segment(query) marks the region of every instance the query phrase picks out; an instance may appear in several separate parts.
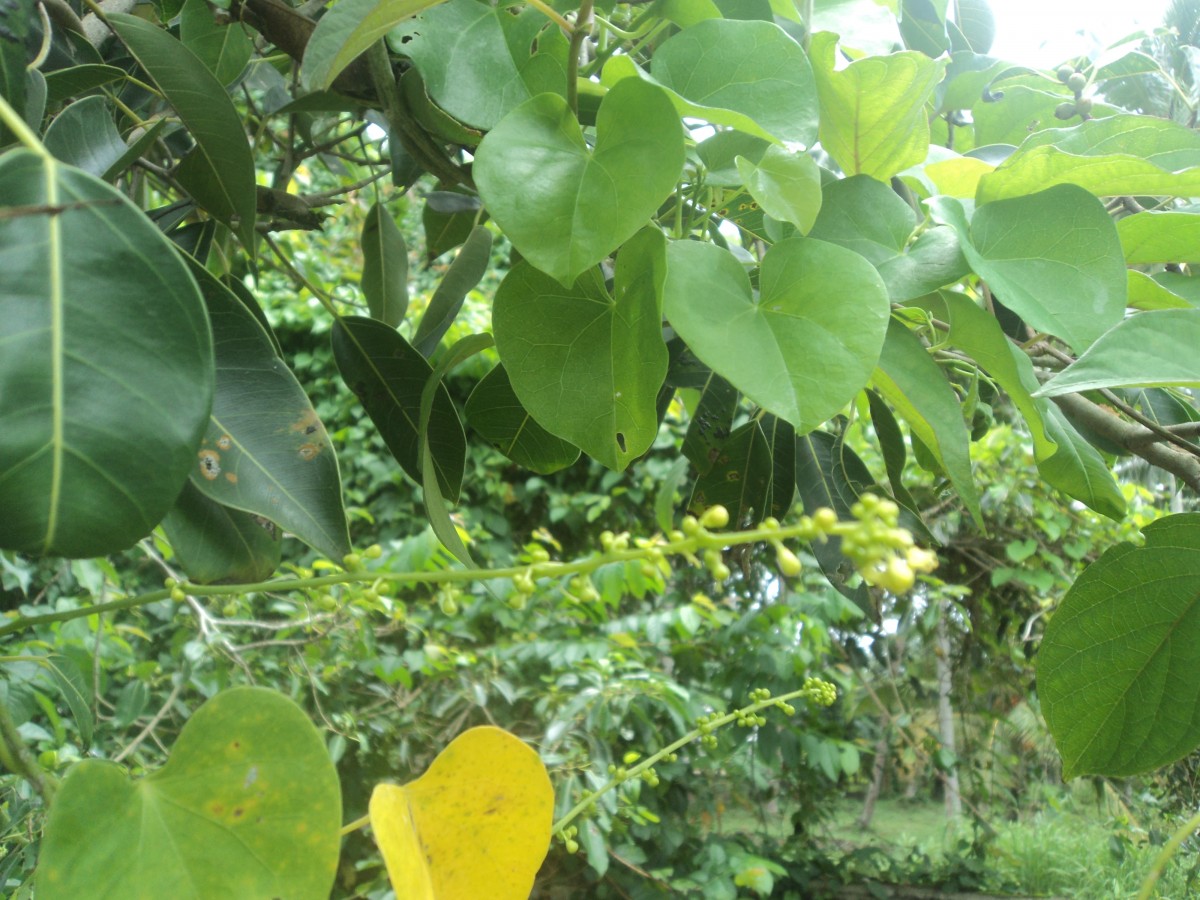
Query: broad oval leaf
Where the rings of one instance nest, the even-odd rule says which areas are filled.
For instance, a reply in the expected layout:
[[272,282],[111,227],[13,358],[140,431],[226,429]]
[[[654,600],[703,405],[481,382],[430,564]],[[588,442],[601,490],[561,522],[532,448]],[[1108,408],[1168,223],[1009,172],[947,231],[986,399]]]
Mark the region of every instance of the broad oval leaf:
[[771,145],[757,163],[740,156],[736,159],[737,169],[747,189],[767,214],[778,220],[790,222],[803,234],[808,234],[817,218],[822,202],[820,169],[808,154],[793,154]]
[[656,229],[646,229],[618,253],[614,292],[610,295],[597,268],[586,272],[570,290],[526,263],[515,265],[498,289],[492,314],[498,351],[520,402],[546,430],[574,444],[607,467],[620,471],[649,448],[658,432],[657,395],[667,372],[668,354],[661,331],[661,301],[664,270],[664,238]]
[[128,547],[151,530],[172,505],[191,469],[212,401],[214,371],[209,323],[195,282],[161,233],[116,190],[87,174],[21,149],[0,158],[0,193],[10,205],[0,223],[0,500],[0,546],[28,553],[79,557],[102,556]]
[[111,13],[108,21],[137,61],[161,90],[195,140],[197,146],[182,162],[177,173],[180,182],[203,208],[236,231],[247,246],[253,243],[256,199],[254,163],[240,117],[222,84],[193,52],[157,25],[132,15]]
[[[800,45],[773,22],[731,19],[705,19],[669,38],[654,53],[650,71],[653,79],[686,102],[679,112],[718,124],[728,125],[774,140],[810,145],[816,142],[818,113],[817,93],[812,68]],[[723,112],[734,113],[739,118],[730,120]]]
[[834,71],[837,34],[819,33],[813,35],[810,51],[813,61],[821,108],[820,140],[823,148],[832,156],[847,175],[864,174],[884,180],[924,160],[928,152],[929,128],[925,106],[942,78],[946,63],[912,51],[862,58],[840,71]]
[[374,43],[400,22],[442,1],[440,0],[344,0],[321,17],[311,35],[305,48],[301,72],[304,83],[311,91],[324,90],[331,87],[339,74]]
[[403,786],[378,784],[372,793],[369,810],[372,828],[388,869],[389,877],[397,894],[411,900],[450,900],[487,897],[493,900],[526,900],[549,847],[554,806],[553,790],[547,772],[536,752],[510,733],[488,725],[470,729],[451,741],[421,777]]
[[364,261],[364,266],[360,283],[372,317],[394,328],[403,320],[408,304],[408,252],[404,238],[393,218],[381,204],[373,203],[362,226],[360,238]]
[[866,383],[877,362],[887,325],[889,305],[886,289],[873,267],[858,254],[822,241],[794,237],[776,244],[763,258],[757,300],[743,266],[731,254],[714,245],[687,241],[670,245],[664,307],[668,320],[699,358],[760,406],[792,423],[799,433],[810,431],[840,411]]
[[481,142],[474,157],[474,177],[488,210],[515,247],[533,265],[567,286],[631,237],[650,219],[674,188],[684,162],[683,126],[663,90],[635,79],[625,79],[610,90],[602,102],[597,116],[595,149],[591,152],[566,101],[554,94],[543,94],[527,101],[503,119]]
[[[421,396],[434,370],[427,361],[393,329],[375,320],[359,317],[343,317],[334,321],[332,343],[335,360],[343,380],[358,397],[394,458],[414,482],[422,483],[420,431]],[[466,450],[465,437],[454,406],[444,386],[439,386],[433,404],[427,436],[441,494],[453,501],[458,497],[464,470]]]
[[337,773],[317,729],[294,703],[280,694],[262,688],[242,687],[222,692],[199,708],[185,724],[164,767],[134,782],[121,767],[108,761],[84,760],[70,769],[51,805],[37,871],[36,888],[38,898],[72,900],[83,897],[237,897],[243,900],[326,900],[333,885],[339,851],[341,793]]
[[1119,777],[1145,772],[1177,760],[1200,745],[1200,561],[1200,513],[1166,516],[1143,529],[1145,543],[1141,548],[1124,542],[1108,550],[1078,578],[1048,622],[1037,658],[1037,689],[1046,721],[1063,758],[1064,778],[1093,773]]
[[1200,263],[1200,216],[1194,208],[1187,211],[1150,211],[1133,214],[1117,221],[1117,229],[1127,265],[1142,265],[1156,263]]
[[45,147],[59,159],[101,179],[123,156],[129,148],[118,132],[104,98],[93,96],[76,101],[54,117],[44,136]]
[[212,324],[216,362],[216,388],[209,425],[198,450],[193,451],[192,484],[214,502],[266,518],[303,541],[330,560],[340,561],[350,550],[337,461],[326,431],[294,374],[277,355],[270,337],[252,313],[231,290],[193,261],[189,260],[205,299]]
[[539,474],[550,474],[573,464],[580,456],[580,449],[543,429],[521,404],[514,391],[503,365],[496,365],[476,386],[467,400],[465,410],[466,422],[512,461]]
[[1097,340],[1078,360],[1044,384],[1034,395],[1051,397],[1073,392],[1118,387],[1180,386],[1200,387],[1200,309],[1173,309],[1139,313],[1123,320]]
[[978,208],[968,226],[961,204],[950,198],[937,198],[929,204],[937,216],[958,230],[963,252],[975,273],[985,280],[1001,301],[1034,328],[1062,338],[1080,353],[1122,318],[1126,304],[1128,281],[1116,229],[1100,200],[1078,186],[1062,184],[1033,195],[992,203]]

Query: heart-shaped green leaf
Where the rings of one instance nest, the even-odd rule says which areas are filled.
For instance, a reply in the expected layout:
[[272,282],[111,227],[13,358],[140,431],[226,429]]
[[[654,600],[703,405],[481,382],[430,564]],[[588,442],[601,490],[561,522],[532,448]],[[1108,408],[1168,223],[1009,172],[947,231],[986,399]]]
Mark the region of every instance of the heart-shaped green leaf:
[[0,193],[11,214],[0,220],[0,505],[0,546],[28,552],[81,557],[105,555],[126,548],[153,529],[175,500],[193,463],[212,400],[213,364],[210,330],[196,284],[161,233],[120,192],[84,173],[21,149],[0,158]]
[[836,414],[866,383],[878,359],[887,326],[889,306],[887,290],[874,268],[858,254],[822,241],[794,237],[776,244],[763,258],[757,299],[742,265],[728,252],[708,243],[676,242],[669,249],[664,305],[667,318],[697,356],[757,404],[792,423],[800,433],[810,431]]
[[319,733],[304,713],[287,698],[267,689],[244,687],[220,693],[195,712],[182,730],[166,765],[143,779],[131,781],[120,765],[91,759],[73,766],[57,792],[49,813],[35,887],[39,898],[73,900],[84,897],[236,897],[240,900],[326,900],[332,888],[339,851],[341,793],[337,774]]
[[664,238],[657,229],[647,228],[618,253],[614,290],[610,296],[598,268],[585,273],[571,289],[564,289],[558,282],[524,262],[514,267],[498,289],[493,310],[493,325],[498,349],[518,399],[544,428],[572,443],[609,468],[621,470],[649,448],[658,431],[656,400],[667,370],[668,354],[662,337],[660,303],[664,269]]
[[684,142],[681,122],[664,90],[635,79],[625,79],[610,90],[601,103],[597,117],[595,150],[590,152],[578,124],[563,98],[548,93],[537,96],[510,112],[479,144],[474,163],[475,182],[490,213],[521,254],[534,266],[567,286],[630,238],[650,219],[673,189],[684,162]]
[[771,145],[756,164],[740,155],[736,160],[737,168],[747,189],[767,214],[777,219],[792,223],[804,235],[813,227],[822,203],[820,170],[815,161],[806,154],[793,154]]
[[1147,771],[1181,758],[1200,743],[1200,613],[1200,514],[1166,516],[1143,529],[1146,544],[1139,548],[1126,542],[1109,549],[1078,578],[1049,621],[1039,650],[1037,687],[1046,721],[1063,758],[1065,778],[1094,773],[1120,777]]

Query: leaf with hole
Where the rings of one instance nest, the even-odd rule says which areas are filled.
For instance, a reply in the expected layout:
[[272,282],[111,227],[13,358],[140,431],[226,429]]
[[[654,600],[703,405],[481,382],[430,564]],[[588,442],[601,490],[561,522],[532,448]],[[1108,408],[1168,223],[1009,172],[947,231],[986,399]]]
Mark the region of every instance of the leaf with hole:
[[712,244],[684,241],[670,245],[664,307],[668,320],[697,356],[755,403],[792,423],[800,433],[810,431],[840,411],[865,384],[876,364],[887,324],[889,306],[886,289],[873,267],[858,254],[822,241],[792,237],[773,246],[764,256],[756,298],[744,268],[732,254]]
[[209,325],[197,285],[167,239],[118,191],[80,171],[20,149],[0,157],[0,194],[15,213],[0,220],[0,415],[0,546],[26,553],[79,557],[101,556],[127,548],[152,530],[172,505],[192,467],[212,401],[214,373]]
[[674,188],[684,162],[683,128],[665,92],[651,85],[631,79],[619,83],[605,95],[597,117],[595,147],[590,151],[565,99],[544,93],[519,106],[490,131],[477,148],[473,170],[479,192],[493,218],[529,263],[568,286],[641,230]]
[[56,794],[48,816],[36,878],[37,896],[49,900],[66,900],[99,895],[117,897],[237,897],[243,900],[323,900],[329,896],[337,870],[342,795],[336,771],[319,732],[297,706],[284,696],[262,688],[242,687],[225,691],[204,704],[187,721],[165,766],[133,782],[122,767],[108,761],[88,760],[73,765]]
[[340,561],[350,548],[337,461],[325,428],[294,374],[277,355],[270,337],[256,318],[229,288],[189,257],[190,267],[202,290],[212,324],[216,362],[216,388],[209,425],[199,447],[193,450],[191,484],[216,503],[269,519],[331,560]]
[[498,350],[519,401],[546,430],[570,442],[607,467],[620,471],[649,448],[658,432],[656,398],[666,376],[668,357],[661,330],[661,295],[665,267],[664,238],[657,229],[647,228],[618,253],[613,293],[608,292],[598,268],[587,271],[569,290],[525,262],[513,267],[497,290],[492,316]]
[[394,889],[410,900],[450,900],[454,898],[488,897],[492,900],[525,900],[532,890],[534,879],[549,848],[555,797],[547,772],[536,752],[516,737],[499,728],[484,726],[469,729],[447,745],[421,777],[403,786],[378,784],[372,794],[369,808],[371,823]]

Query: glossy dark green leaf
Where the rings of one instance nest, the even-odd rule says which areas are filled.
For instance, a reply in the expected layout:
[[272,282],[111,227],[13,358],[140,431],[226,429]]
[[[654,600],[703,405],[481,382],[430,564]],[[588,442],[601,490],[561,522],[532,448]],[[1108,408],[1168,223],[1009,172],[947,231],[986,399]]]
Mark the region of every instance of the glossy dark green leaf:
[[[433,371],[428,361],[391,328],[376,321],[360,317],[343,317],[335,321],[332,333],[334,357],[343,380],[358,397],[395,459],[414,482],[421,482],[419,427],[422,392]],[[450,395],[441,387],[436,395],[429,432],[429,438],[442,496],[457,500],[465,464],[465,437]]]
[[0,546],[29,553],[80,557],[101,556],[126,548],[150,531],[170,508],[192,466],[212,401],[213,369],[210,332],[197,286],[167,240],[119,192],[87,174],[20,149],[0,158],[0,193],[12,213],[0,221],[0,426]]
[[112,14],[107,18],[118,35],[174,108],[196,142],[196,148],[182,161],[176,177],[203,208],[235,230],[247,246],[253,243],[255,215],[255,176],[253,159],[238,113],[223,86],[196,55],[161,28],[143,19],[123,14]]
[[118,67],[96,63],[89,63],[46,73],[47,101],[51,104],[57,104],[65,100],[85,94],[96,88],[127,77],[125,71]]
[[451,117],[478,129],[490,130],[510,111],[536,95],[548,92],[565,95],[567,43],[557,30],[545,29],[546,21],[541,13],[531,7],[514,16],[505,9],[475,0],[448,0],[429,9],[418,18],[395,29],[389,38],[395,48],[412,59],[423,79],[428,96]]
[[1029,196],[990,203],[977,209],[969,225],[960,203],[950,198],[936,198],[930,205],[938,216],[958,231],[962,249],[974,272],[985,280],[998,298],[1032,327],[1064,339],[1079,353],[1121,319],[1127,303],[1127,275],[1115,226],[1100,200],[1080,187],[1063,184]]
[[767,415],[762,418],[761,424],[770,450],[772,462],[771,493],[767,513],[781,521],[791,510],[796,494],[796,436],[794,427],[786,421],[775,416]]
[[661,295],[665,265],[664,240],[660,231],[648,227],[618,253],[613,294],[605,288],[599,269],[588,270],[569,290],[525,262],[513,267],[496,293],[492,319],[497,345],[517,397],[543,427],[573,444],[607,467],[620,471],[649,448],[658,432],[656,400],[667,370],[668,356],[661,330]]
[[929,126],[925,106],[942,77],[946,63],[913,51],[862,58],[839,70],[835,70],[836,34],[818,33],[813,35],[810,51],[820,98],[821,115],[820,138],[822,146],[848,175],[865,174],[883,180],[926,159],[929,141]]
[[736,389],[722,377],[710,371],[701,390],[701,394],[690,420],[681,449],[683,456],[689,460],[698,473],[705,474],[711,469],[723,445],[731,433],[739,395]]
[[186,0],[181,11],[180,26],[180,41],[204,63],[222,85],[229,85],[239,78],[249,62],[254,50],[253,44],[240,22],[218,24],[211,9],[205,0]]
[[[796,485],[804,512],[810,516],[819,508],[831,508],[843,519],[850,517],[849,509],[863,491],[874,482],[862,461],[834,435],[818,430],[796,437]],[[865,612],[870,612],[869,589],[860,581],[852,588],[849,583],[856,575],[854,567],[841,551],[841,538],[835,536],[823,541],[810,542],[809,548],[830,583]]]
[[321,17],[305,48],[301,73],[304,84],[311,90],[330,89],[339,74],[374,43],[385,36],[397,24],[438,3],[441,0],[344,0]]
[[521,404],[513,390],[503,365],[496,365],[476,386],[467,400],[465,414],[467,423],[515,463],[540,474],[549,474],[571,465],[579,458],[580,452],[578,448],[548,432],[538,424]]
[[1038,693],[1047,723],[1063,758],[1064,779],[1091,773],[1120,777],[1146,772],[1175,761],[1200,746],[1200,582],[1200,515],[1192,513],[1161,518],[1143,529],[1145,544],[1139,548],[1126,541],[1108,550],[1078,578],[1048,622],[1038,655]]
[[903,473],[908,458],[904,436],[893,413],[877,392],[867,391],[872,424],[878,441],[893,495],[898,503],[916,513],[918,508],[903,482]]
[[794,237],[775,245],[763,259],[756,298],[744,268],[731,254],[714,245],[688,241],[674,242],[669,249],[664,309],[671,324],[697,356],[757,404],[792,423],[800,433],[812,430],[842,409],[866,383],[876,363],[887,325],[889,305],[885,287],[873,267],[858,254],[822,241]]
[[189,482],[162,523],[162,527],[175,553],[174,561],[193,583],[253,583],[265,580],[277,569],[281,556],[281,533],[271,520],[222,505],[210,499]]
[[273,342],[253,314],[230,289],[192,260],[191,269],[202,290],[212,325],[216,363],[216,387],[209,426],[193,458],[191,483],[214,502],[268,519],[337,563],[350,551],[337,459],[324,427],[293,373],[276,354]]
[[893,320],[889,326],[887,336],[872,383],[925,446],[932,452],[975,521],[982,525],[978,493],[972,472],[969,451],[970,438],[958,397],[919,339],[903,325]]
[[121,766],[102,760],[86,760],[72,767],[57,792],[47,820],[35,885],[39,899],[67,900],[102,895],[114,897],[236,897],[242,900],[323,900],[329,896],[336,872],[341,822],[341,793],[336,771],[320,734],[302,710],[282,695],[263,688],[241,687],[220,693],[189,717],[164,767],[134,782]]
[[473,228],[433,294],[413,338],[413,346],[426,357],[431,356],[458,314],[468,293],[478,285],[490,264],[492,241],[491,232],[481,225]]
[[60,160],[99,178],[104,178],[111,167],[121,160],[128,148],[115,127],[105,98],[94,96],[77,101],[66,108],[55,117],[44,135],[45,147]]
[[729,511],[732,525],[740,527],[756,524],[769,514],[772,468],[770,447],[758,420],[751,420],[733,431],[722,444],[711,468],[697,479],[688,508],[696,514],[711,506],[722,505]]
[[1053,397],[1068,393],[1107,388],[1167,386],[1200,387],[1200,309],[1174,309],[1139,313],[1123,320],[1093,343],[1076,361],[1050,379],[1036,392],[1036,396]]
[[[613,87],[603,99],[597,118],[595,148],[590,150],[565,100],[553,94],[541,94],[512,111],[481,142],[476,152],[473,172],[482,198],[494,219],[525,259],[563,284],[571,284],[641,229],[674,188],[684,161],[683,129],[668,97],[660,88],[629,78]],[[520,395],[520,381],[509,368]]]
[[[34,0],[14,0],[0,7],[0,96],[22,116],[26,110],[26,70],[28,53],[25,44],[31,26],[37,19]],[[4,124],[0,122],[0,148],[14,141],[14,136]]]
[[360,284],[372,317],[392,327],[397,327],[404,318],[408,305],[408,252],[404,238],[394,219],[384,206],[377,202],[371,206],[363,223],[360,238],[364,261],[364,266]]
[[463,244],[476,226],[477,211],[473,209],[450,213],[441,211],[427,200],[422,211],[422,224],[425,240],[425,263],[430,263],[446,252]]

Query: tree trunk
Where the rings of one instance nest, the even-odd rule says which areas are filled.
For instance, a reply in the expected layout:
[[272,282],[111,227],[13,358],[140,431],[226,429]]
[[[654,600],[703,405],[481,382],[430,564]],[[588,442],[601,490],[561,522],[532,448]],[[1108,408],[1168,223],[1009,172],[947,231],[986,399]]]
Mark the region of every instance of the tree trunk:
[[856,822],[858,828],[865,829],[869,827],[873,817],[875,806],[881,791],[884,780],[889,741],[889,731],[885,726],[875,746],[875,757],[873,766],[872,779],[867,793],[862,811]]
[[[936,622],[935,649],[937,680],[939,737],[942,747],[956,758],[957,752],[951,696],[952,685],[951,648],[946,621],[947,607],[943,604]],[[956,765],[947,772],[944,782],[945,807],[948,818],[957,819],[962,815],[962,804]]]

